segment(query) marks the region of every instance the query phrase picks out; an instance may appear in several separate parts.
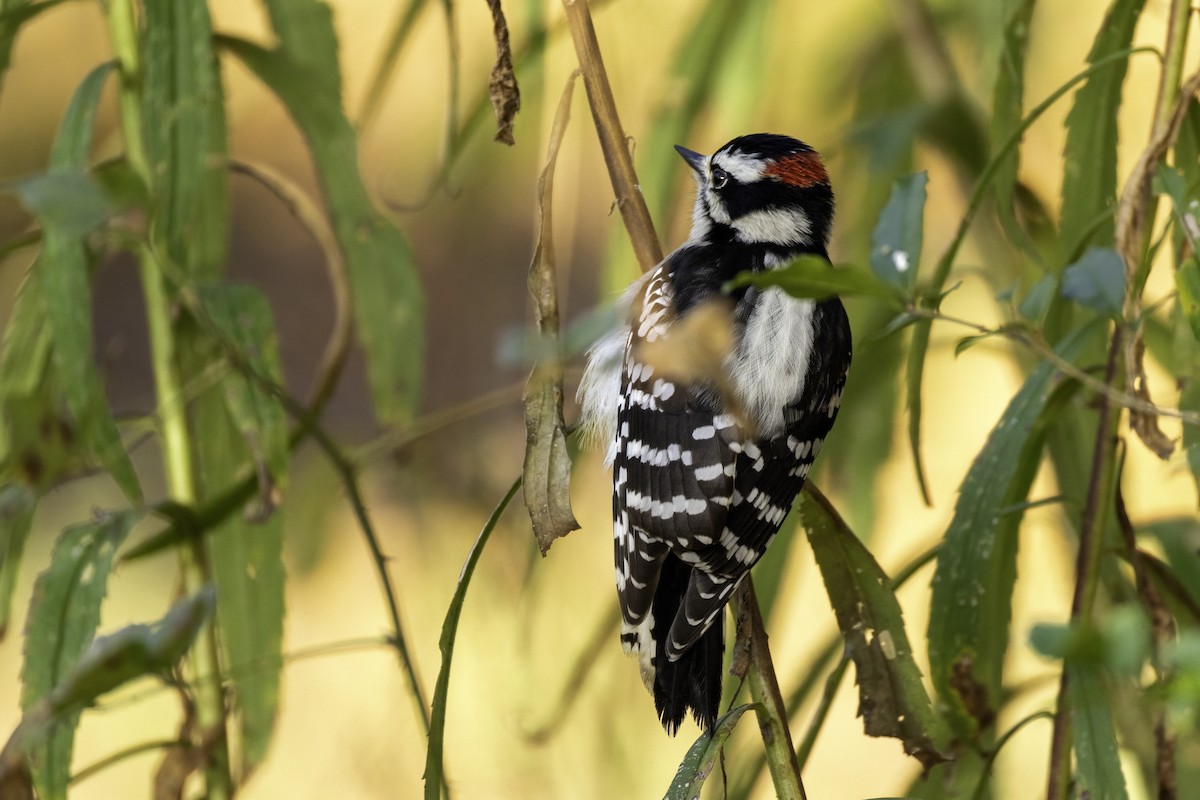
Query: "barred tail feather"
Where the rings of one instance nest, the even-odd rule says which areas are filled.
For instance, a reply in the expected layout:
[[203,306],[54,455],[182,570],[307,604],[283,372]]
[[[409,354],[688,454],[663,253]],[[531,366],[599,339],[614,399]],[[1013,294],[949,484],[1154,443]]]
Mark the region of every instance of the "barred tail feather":
[[[722,614],[694,644],[673,661],[667,656],[667,640],[671,628],[670,624],[659,624],[653,630],[656,651],[653,692],[658,715],[668,733],[675,734],[689,710],[699,725],[707,731],[715,727],[721,697],[724,644],[724,619]],[[653,616],[659,620],[673,620],[677,614],[688,586],[692,568],[672,554],[665,559],[653,603]]]

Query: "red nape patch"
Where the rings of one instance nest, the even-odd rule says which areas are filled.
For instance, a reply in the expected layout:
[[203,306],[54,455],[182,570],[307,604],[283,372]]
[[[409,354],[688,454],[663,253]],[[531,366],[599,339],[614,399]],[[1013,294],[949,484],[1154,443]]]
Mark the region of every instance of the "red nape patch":
[[814,185],[828,184],[828,175],[819,155],[813,152],[805,152],[781,158],[766,168],[766,175],[772,177],[799,188],[806,188]]

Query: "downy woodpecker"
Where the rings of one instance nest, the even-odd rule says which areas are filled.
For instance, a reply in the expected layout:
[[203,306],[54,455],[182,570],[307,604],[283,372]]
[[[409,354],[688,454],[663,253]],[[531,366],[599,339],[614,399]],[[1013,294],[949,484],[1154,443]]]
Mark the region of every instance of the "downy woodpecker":
[[724,644],[723,611],[737,585],[763,554],[779,530],[837,414],[851,358],[851,335],[843,304],[835,297],[817,301],[792,298],[776,288],[733,291],[733,343],[724,361],[725,397],[708,381],[679,382],[639,357],[642,345],[668,336],[671,328],[706,301],[722,298],[722,286],[739,272],[775,269],[801,253],[826,256],[835,200],[819,153],[801,141],[781,135],[755,134],[733,139],[710,157],[676,146],[698,182],[690,238],[626,291],[630,321],[591,349],[579,391],[585,428],[606,447],[613,474],[615,574],[622,616],[621,640],[626,652],[639,656],[642,675],[666,730],[674,734],[689,709],[705,730],[714,727],[720,701]]

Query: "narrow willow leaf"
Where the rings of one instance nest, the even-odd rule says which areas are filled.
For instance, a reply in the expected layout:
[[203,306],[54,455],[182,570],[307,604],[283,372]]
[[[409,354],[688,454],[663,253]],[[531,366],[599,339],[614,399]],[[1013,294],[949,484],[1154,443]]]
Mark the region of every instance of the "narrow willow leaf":
[[870,260],[872,269],[878,278],[907,294],[914,287],[922,249],[924,212],[928,176],[925,171],[900,178],[894,182],[890,196],[881,213],[873,233]]
[[1035,0],[1015,0],[1005,10],[1004,28],[996,80],[993,95],[993,107],[989,135],[993,157],[999,158],[992,184],[999,219],[1010,239],[1033,251],[1028,236],[1018,223],[1014,211],[1014,201],[1019,179],[1020,147],[1010,149],[1006,154],[997,157],[997,151],[1020,126],[1023,107],[1025,59]]
[[1095,666],[1079,664],[1068,660],[1065,667],[1070,701],[1072,742],[1077,761],[1078,777],[1091,800],[1124,800],[1128,797],[1125,780],[1120,765],[1119,752],[1113,720],[1110,710],[1110,694],[1106,688],[1101,670]]
[[214,592],[209,586],[194,594],[177,601],[163,618],[153,623],[129,625],[111,634],[95,638],[61,682],[48,697],[50,710],[57,716],[89,706],[103,695],[136,678],[148,675],[166,675],[183,656],[214,607]]
[[[1068,253],[1079,252],[1087,241],[1098,246],[1110,246],[1113,242],[1114,223],[1110,217],[1097,227],[1096,221],[1111,210],[1116,204],[1118,120],[1127,59],[1094,73],[1075,94],[1074,103],[1066,119],[1067,137],[1064,156],[1061,202],[1061,235]],[[1098,32],[1088,56],[1089,64],[1129,47],[1145,0],[1114,0]]]
[[[579,528],[570,506],[570,459],[567,448],[563,415],[563,375],[555,353],[545,366],[536,366],[527,383],[524,396],[526,443],[523,473],[524,499],[541,553],[545,556],[554,541]],[[560,99],[552,127],[546,163],[538,180],[537,200],[539,212],[538,239],[528,273],[528,285],[534,301],[539,333],[557,345],[559,334],[559,317],[552,214],[553,180],[559,149],[569,121],[571,100],[578,72],[569,78]]]
[[[19,442],[34,438],[33,452],[39,468],[46,460],[38,455],[42,436],[32,436],[20,413],[43,389],[51,348],[50,331],[46,323],[43,298],[37,271],[30,271],[18,292],[4,336],[0,357],[0,460],[6,478],[29,472],[30,462]],[[38,480],[26,475],[28,482],[36,484]],[[32,403],[44,408],[53,404]]]
[[[45,698],[61,683],[94,637],[114,555],[138,517],[129,511],[105,515],[96,521],[67,528],[54,546],[49,567],[37,579],[26,624],[24,661],[21,674],[23,685],[21,700],[22,709],[28,711]],[[79,715],[76,711],[60,721],[54,732],[32,755],[35,783],[43,800],[65,799],[75,730]]]
[[720,718],[711,732],[704,732],[688,750],[664,796],[664,800],[692,800],[699,797],[702,787],[714,768],[717,759],[737,723],[745,712],[756,708],[756,704],[743,704],[732,709]]
[[424,793],[425,800],[439,800],[445,786],[444,747],[450,673],[459,623],[468,588],[481,555],[500,517],[520,488],[521,480],[517,479],[511,486],[482,528],[465,561],[443,623],[439,640],[441,663],[436,681],[432,707],[424,775],[425,786]]
[[144,5],[143,117],[150,122],[145,129],[145,142],[151,174],[156,182],[155,231],[165,242],[170,261],[200,280],[217,277],[225,264],[228,235],[228,206],[224,98],[212,42],[212,28],[206,3],[187,0],[158,0]]
[[[1186,460],[1199,492],[1200,490],[1200,426],[1189,424],[1183,424],[1183,447]],[[1191,413],[1200,413],[1200,378],[1193,376],[1187,380],[1180,395],[1180,408]]]
[[[1022,514],[1004,512],[1024,500],[1039,463],[1043,437],[1076,384],[1065,384],[1068,388],[1057,391],[1053,366],[1045,361],[1033,371],[1001,416],[962,483],[954,513],[940,549],[933,581],[928,635],[931,678],[957,732],[966,738],[991,724],[1000,700],[1003,660],[1007,649],[1013,585],[1016,575],[1017,531]],[[1087,343],[1096,326],[1089,326],[1073,334],[1056,351],[1070,361]]]
[[858,538],[847,527],[831,506],[812,491],[802,494],[799,511],[845,641],[846,652],[854,662],[859,688],[859,709],[867,735],[900,738],[906,752],[920,760],[927,768],[947,758],[940,752],[946,740],[941,720],[935,715],[912,654],[901,611],[891,581]]
[[[76,215],[54,212],[42,217],[43,231],[42,251],[36,263],[50,335],[53,342],[53,361],[70,411],[80,428],[87,448],[136,505],[141,502],[141,490],[130,460],[123,447],[94,365],[91,302],[87,255]],[[82,176],[86,170],[94,119],[101,91],[112,65],[101,65],[88,74],[77,90],[61,125],[50,155],[50,173],[57,178],[70,175]]]
[[424,346],[422,293],[412,254],[401,231],[374,209],[359,172],[356,135],[342,111],[335,39],[328,7],[313,0],[275,0],[268,4],[282,47],[271,52],[247,41],[221,36],[217,41],[235,55],[282,100],[309,143],[332,220],[334,232],[348,268],[359,338],[367,354],[367,369],[374,409],[384,422],[400,423],[412,416],[419,392]]
[[[281,510],[267,508],[252,515],[232,514],[208,536],[208,552],[217,594],[217,617],[232,689],[234,711],[242,739],[243,769],[248,775],[266,757],[278,708],[284,610],[283,519]],[[196,438],[200,503],[212,502],[238,483],[257,460],[230,409],[243,402],[261,411],[267,407],[255,399],[258,388],[239,384],[245,377],[228,373],[220,385],[205,389],[193,403],[193,425],[205,435]],[[183,328],[181,339],[181,358],[186,374],[202,374],[214,365],[228,370],[224,352],[217,343],[191,328]],[[248,329],[263,327],[258,299],[247,301],[249,294],[227,287],[207,296],[220,298],[216,318],[228,317],[227,312],[260,317]],[[272,335],[267,331],[267,340],[257,342],[258,354],[244,353],[247,360],[267,358],[274,349]],[[264,370],[267,377],[278,379],[278,361]],[[241,420],[252,429],[260,423],[257,414],[253,420]],[[248,328],[235,320],[230,324],[244,332]]]
[[0,488],[0,642],[5,638],[11,620],[12,598],[35,509],[37,498],[33,491],[20,484],[7,484]]
[[803,255],[777,269],[740,273],[724,286],[725,291],[748,286],[764,287],[777,286],[792,297],[820,299],[834,295],[844,296],[863,295],[889,300],[898,307],[900,300],[899,295],[871,273],[859,266],[848,264],[835,267],[819,256]]
[[178,601],[163,618],[154,623],[130,625],[110,635],[95,638],[62,679],[47,695],[26,711],[3,751],[5,756],[0,761],[0,798],[7,800],[33,800],[29,761],[36,765],[38,756],[61,735],[64,726],[74,727],[81,711],[92,705],[103,695],[136,678],[148,675],[167,676],[182,657],[211,612],[213,601],[212,588],[205,588],[196,594]]
[[0,0],[0,86],[10,64],[11,54],[16,37],[22,26],[41,13],[65,2],[67,0],[43,0],[43,2],[32,3],[27,0]]
[[[258,289],[243,285],[218,284],[201,289],[199,297],[204,309],[229,344],[236,347],[254,372],[282,384],[282,370],[273,316],[269,303]],[[264,478],[268,475],[272,487],[285,488],[289,453],[286,414],[279,401],[250,377],[233,370],[220,381],[226,408]]]
[[1120,255],[1110,248],[1093,248],[1088,249],[1081,259],[1067,267],[1063,274],[1060,292],[1063,296],[1091,309],[1115,318],[1121,315],[1125,291],[1126,272],[1124,263]]

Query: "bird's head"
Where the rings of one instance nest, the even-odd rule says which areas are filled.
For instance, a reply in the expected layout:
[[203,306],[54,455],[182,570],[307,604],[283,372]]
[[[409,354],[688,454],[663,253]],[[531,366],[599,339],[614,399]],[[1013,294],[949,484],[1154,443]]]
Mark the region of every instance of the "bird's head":
[[676,149],[690,166],[698,184],[691,239],[708,241],[722,234],[742,244],[760,245],[791,252],[824,252],[829,240],[834,206],[834,200],[827,173],[819,154],[805,143],[790,137],[772,134],[752,134],[733,139],[708,157],[677,145]]

